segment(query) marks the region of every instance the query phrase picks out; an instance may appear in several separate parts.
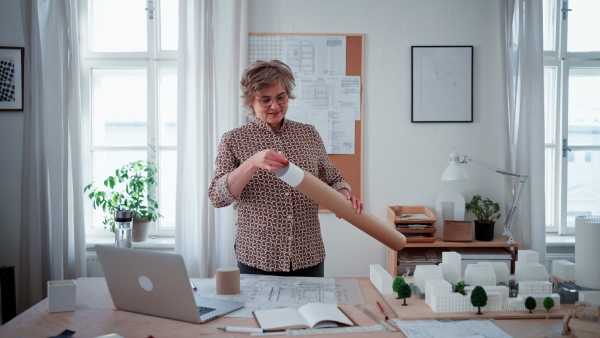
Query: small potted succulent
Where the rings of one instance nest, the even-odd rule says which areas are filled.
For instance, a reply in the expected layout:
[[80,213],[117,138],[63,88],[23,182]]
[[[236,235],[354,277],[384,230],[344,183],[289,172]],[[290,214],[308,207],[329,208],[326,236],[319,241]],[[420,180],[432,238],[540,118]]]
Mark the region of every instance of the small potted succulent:
[[499,204],[492,201],[488,198],[483,198],[479,195],[475,195],[470,202],[466,203],[465,208],[467,212],[471,212],[476,216],[475,225],[475,239],[481,241],[492,241],[494,236],[494,230],[495,220],[501,217]]
[[158,203],[154,195],[151,191],[151,187],[156,183],[157,168],[153,162],[140,161],[128,163],[116,170],[114,175],[108,176],[103,183],[105,190],[94,186],[94,181],[84,188],[84,192],[88,193],[88,197],[92,200],[94,209],[101,209],[105,213],[103,221],[104,226],[114,233],[115,229],[114,212],[120,210],[129,210],[133,212],[133,232],[132,236],[134,242],[140,242],[146,240],[148,232],[149,223],[163,216],[158,211]]

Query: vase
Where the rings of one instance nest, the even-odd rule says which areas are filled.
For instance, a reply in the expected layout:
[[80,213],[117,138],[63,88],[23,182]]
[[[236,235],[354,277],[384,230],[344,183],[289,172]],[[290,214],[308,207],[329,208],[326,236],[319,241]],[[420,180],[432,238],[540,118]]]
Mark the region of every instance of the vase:
[[148,234],[150,222],[147,218],[144,218],[140,219],[134,219],[133,221],[132,234],[132,238],[133,242],[142,242],[146,240],[148,236]]
[[475,225],[475,239],[479,241],[492,241],[494,237],[494,230],[495,222],[487,222],[483,223],[476,220],[474,223]]

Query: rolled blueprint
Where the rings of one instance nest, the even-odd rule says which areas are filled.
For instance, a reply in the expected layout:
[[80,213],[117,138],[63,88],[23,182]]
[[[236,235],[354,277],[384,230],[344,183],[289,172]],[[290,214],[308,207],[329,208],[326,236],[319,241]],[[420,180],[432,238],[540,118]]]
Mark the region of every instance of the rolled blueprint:
[[348,200],[343,195],[311,174],[303,170],[290,162],[286,168],[278,168],[275,173],[277,177],[281,179],[306,196],[325,207],[353,225],[385,245],[394,250],[398,251],[403,249],[406,243],[406,239],[404,235],[386,224],[368,212],[358,213],[353,207],[352,202]]

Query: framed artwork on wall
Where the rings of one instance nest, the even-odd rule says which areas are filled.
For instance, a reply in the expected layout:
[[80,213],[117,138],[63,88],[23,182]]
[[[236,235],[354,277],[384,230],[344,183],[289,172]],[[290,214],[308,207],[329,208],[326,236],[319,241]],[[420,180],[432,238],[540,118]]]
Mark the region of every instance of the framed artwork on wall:
[[411,46],[411,89],[412,93],[411,108],[411,122],[473,122],[473,46]]
[[24,85],[23,81],[24,69],[24,48],[20,47],[0,47],[0,111],[23,111],[23,91]]

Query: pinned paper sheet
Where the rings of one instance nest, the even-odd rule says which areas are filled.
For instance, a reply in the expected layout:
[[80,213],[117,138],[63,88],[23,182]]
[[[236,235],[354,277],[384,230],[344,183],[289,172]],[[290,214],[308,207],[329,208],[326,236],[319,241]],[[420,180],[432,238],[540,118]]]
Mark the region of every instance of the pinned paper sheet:
[[290,162],[288,166],[284,168],[278,168],[275,173],[277,177],[281,179],[303,194],[325,207],[361,230],[390,248],[397,251],[402,250],[406,243],[406,239],[404,235],[366,211],[361,214],[356,212],[352,205],[351,201],[347,200],[343,195],[311,174],[303,170]]

